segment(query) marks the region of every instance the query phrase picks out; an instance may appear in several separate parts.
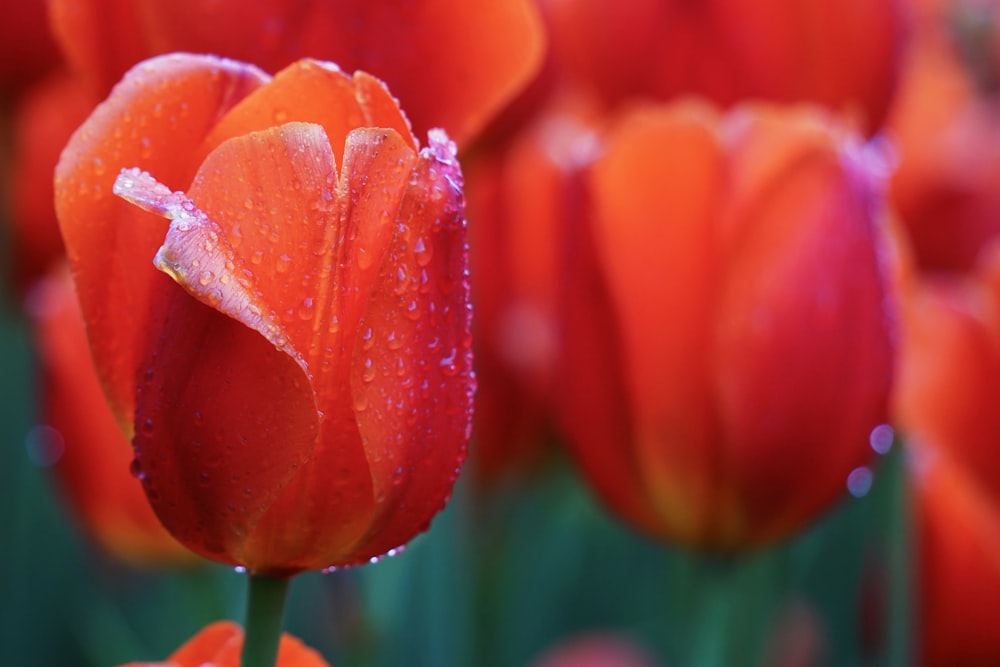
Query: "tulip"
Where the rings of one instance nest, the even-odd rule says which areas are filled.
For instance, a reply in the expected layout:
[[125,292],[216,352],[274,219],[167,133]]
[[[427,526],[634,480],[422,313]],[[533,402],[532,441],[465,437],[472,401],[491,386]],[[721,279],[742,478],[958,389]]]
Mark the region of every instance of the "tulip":
[[68,273],[60,270],[34,288],[29,301],[42,373],[41,401],[44,424],[40,430],[59,446],[52,467],[66,502],[87,532],[106,551],[128,562],[145,565],[189,562],[195,557],[165,530],[146,501],[140,483],[128,472],[133,453],[106,402],[89,354],[83,322]]
[[366,562],[399,547],[425,528],[447,500],[466,451],[473,389],[462,177],[453,146],[442,130],[431,131],[428,146],[420,150],[398,105],[381,82],[362,72],[349,77],[333,65],[305,59],[270,77],[254,66],[207,56],[174,55],[153,59],[134,68],[72,137],[56,171],[56,206],[96,364],[112,407],[134,443],[136,473],[159,519],[178,540],[204,556],[278,578],[304,570]]
[[361,68],[387,82],[406,108],[417,130],[442,127],[461,145],[474,135],[530,78],[538,66],[543,48],[541,24],[531,0],[492,0],[470,3],[459,0],[421,0],[417,2],[326,2],[302,4],[278,0],[265,0],[251,4],[238,1],[215,2],[147,0],[137,3],[130,0],[52,0],[51,14],[54,32],[75,70],[102,96],[134,64],[144,58],[175,51],[218,54],[254,63],[272,73],[305,56],[336,62],[349,71]]
[[731,105],[750,98],[782,102],[814,102],[843,112],[871,133],[881,126],[893,97],[905,38],[907,4],[898,0],[708,0],[700,2],[649,0],[612,1],[562,0],[541,3],[549,27],[554,65],[560,78],[590,89],[614,104],[636,96],[666,99],[685,94],[704,95],[721,105]]
[[[899,152],[899,166],[892,179],[891,196],[910,238],[918,267],[924,272],[971,272],[984,246],[1000,234],[1000,192],[995,185],[1000,179],[1000,129],[995,96],[976,79],[977,64],[967,62],[950,29],[958,9],[949,2],[944,7],[926,8],[913,47],[905,62],[899,97],[887,125]],[[982,57],[977,68],[992,67]]]
[[995,444],[1000,436],[1000,420],[996,409],[1000,394],[1000,246],[984,250],[971,274],[930,274],[913,272],[905,284],[901,355],[893,402],[895,417],[907,445],[916,543],[916,591],[918,602],[918,649],[921,665],[994,665],[1000,657],[1000,645],[991,621],[1000,611],[1000,469],[995,454]]
[[585,185],[591,214],[575,243],[564,321],[561,417],[572,449],[590,483],[620,516],[661,539],[728,552],[781,538],[804,526],[842,495],[849,472],[869,460],[869,431],[885,420],[892,368],[892,321],[880,193],[883,158],[817,110],[744,107],[724,116],[692,102],[628,111],[606,132],[603,155],[592,165]]
[[[163,662],[131,662],[122,667],[202,667],[209,664],[215,667],[239,667],[244,633],[239,625],[226,621],[221,621],[210,624],[204,628]],[[280,643],[276,667],[329,667],[328,663],[315,651],[304,645],[299,639],[283,633]]]

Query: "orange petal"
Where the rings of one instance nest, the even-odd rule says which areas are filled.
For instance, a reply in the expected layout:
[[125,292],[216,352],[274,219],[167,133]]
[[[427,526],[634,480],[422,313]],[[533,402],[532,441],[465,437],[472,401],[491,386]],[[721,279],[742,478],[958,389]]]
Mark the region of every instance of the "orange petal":
[[622,336],[628,395],[632,403],[630,418],[634,420],[638,468],[643,471],[645,488],[656,498],[655,504],[675,532],[691,539],[704,530],[718,478],[712,442],[715,436],[708,346],[716,278],[715,245],[723,164],[708,110],[693,106],[679,106],[669,110],[636,112],[621,118],[609,137],[607,154],[595,164],[591,184],[594,194],[596,242]]
[[104,103],[100,105],[71,138],[60,159],[55,176],[56,211],[74,275],[97,366],[112,407],[120,420],[131,422],[137,360],[150,336],[146,323],[151,289],[162,277],[150,263],[166,232],[166,223],[111,195],[112,185],[121,168],[142,165],[173,188],[186,187],[198,165],[190,161],[218,116],[266,79],[256,68],[206,56],[174,55],[151,60],[134,68]]
[[306,59],[297,62],[280,71],[269,84],[250,95],[227,114],[213,130],[206,144],[213,148],[226,139],[265,129],[283,123],[299,121],[323,125],[338,166],[343,162],[343,147],[350,132],[358,127],[381,127],[394,129],[416,150],[417,143],[410,130],[409,123],[382,83],[367,74],[359,73],[352,79],[335,64]]
[[[176,651],[164,663],[131,663],[122,667],[204,667],[209,664],[215,667],[239,667],[244,635],[244,631],[238,624],[228,621],[220,621],[208,625]],[[286,633],[280,639],[276,667],[330,667],[318,652],[306,646],[298,639]]]

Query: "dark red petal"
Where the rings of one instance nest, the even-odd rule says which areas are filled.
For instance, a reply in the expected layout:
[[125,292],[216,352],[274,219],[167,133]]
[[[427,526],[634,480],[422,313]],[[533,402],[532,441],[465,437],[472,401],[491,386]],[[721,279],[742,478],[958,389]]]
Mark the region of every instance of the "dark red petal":
[[74,275],[98,370],[115,412],[130,424],[135,386],[135,372],[150,334],[146,324],[153,281],[162,277],[150,263],[166,232],[167,223],[111,195],[112,185],[121,168],[140,165],[156,173],[159,179],[173,188],[186,187],[198,166],[191,159],[218,118],[233,104],[265,81],[265,76],[254,67],[205,56],[173,55],[152,60],[135,67],[109,97],[74,134],[59,160],[55,176],[56,211]]

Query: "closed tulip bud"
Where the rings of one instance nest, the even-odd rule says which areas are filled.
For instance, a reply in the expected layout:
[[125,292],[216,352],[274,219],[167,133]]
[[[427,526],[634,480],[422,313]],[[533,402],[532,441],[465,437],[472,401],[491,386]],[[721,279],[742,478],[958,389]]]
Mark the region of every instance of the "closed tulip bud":
[[869,432],[885,420],[893,357],[891,300],[884,254],[880,189],[883,165],[877,154],[818,112],[746,107],[724,116],[700,105],[682,103],[636,110],[621,116],[606,135],[604,153],[592,166],[587,183],[591,214],[576,244],[566,304],[562,419],[573,450],[590,482],[620,516],[662,539],[728,552],[783,537],[807,524],[842,495],[848,474],[870,458]]

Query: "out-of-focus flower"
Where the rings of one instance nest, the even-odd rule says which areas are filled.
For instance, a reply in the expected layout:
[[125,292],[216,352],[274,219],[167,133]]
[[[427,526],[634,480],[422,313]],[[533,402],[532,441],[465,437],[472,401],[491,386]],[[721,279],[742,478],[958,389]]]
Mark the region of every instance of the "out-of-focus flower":
[[962,24],[962,16],[974,3],[947,2],[924,3],[912,48],[905,61],[900,93],[887,125],[899,152],[899,165],[892,179],[891,196],[912,242],[918,267],[925,271],[970,271],[984,245],[1000,231],[1000,135],[1000,97],[988,81],[1000,72],[989,63],[992,74],[981,74],[989,57],[978,50],[964,47],[974,38],[954,27]]
[[604,154],[593,164],[588,180],[590,224],[579,232],[567,291],[561,400],[565,432],[589,481],[619,515],[660,538],[708,548],[734,550],[780,538],[803,526],[842,495],[849,472],[869,460],[869,431],[885,420],[893,363],[891,298],[880,194],[884,165],[879,154],[816,110],[744,107],[724,117],[699,104],[639,108],[623,115],[607,134]]
[[0,5],[0,12],[4,19],[0,27],[0,94],[4,98],[0,104],[7,104],[7,96],[17,94],[26,87],[42,77],[59,63],[59,51],[49,29],[46,11],[46,0],[4,0]]
[[271,77],[252,66],[218,58],[174,55],[137,65],[74,136],[61,158],[56,177],[57,209],[98,369],[114,411],[132,428],[137,473],[159,518],[182,543],[208,557],[272,575],[364,562],[400,546],[425,528],[449,497],[469,436],[473,384],[462,177],[453,146],[441,130],[431,131],[428,148],[419,147],[394,99],[379,81],[362,72],[350,77],[332,65],[305,59]]
[[[163,662],[130,662],[122,667],[228,667],[239,667],[244,635],[243,629],[237,624],[225,620],[208,625],[204,628]],[[298,639],[286,633],[282,635],[279,646],[276,667],[329,667],[328,663],[314,650],[306,646]]]
[[849,114],[863,127],[873,131],[883,120],[894,92],[905,35],[905,4],[899,0],[710,0],[702,2],[650,0],[615,1],[549,0],[540,3],[548,20],[556,75],[596,91],[600,97],[616,102],[635,96],[667,99],[686,94],[705,95],[723,106],[758,98],[778,102],[815,102]]
[[477,372],[479,380],[473,463],[483,482],[496,479],[511,469],[536,462],[545,451],[557,385],[553,376],[559,345],[558,305],[564,272],[564,240],[571,233],[581,206],[578,172],[593,156],[596,112],[581,100],[568,100],[552,107],[519,132],[502,151],[488,151],[473,155],[469,162],[467,193],[470,219],[475,221],[470,230],[476,316]]
[[165,530],[146,501],[140,483],[128,472],[133,453],[106,402],[91,359],[81,316],[68,272],[61,271],[36,285],[29,300],[29,313],[33,321],[42,374],[41,399],[43,424],[35,429],[38,435],[49,439],[47,446],[56,448],[50,461],[68,506],[98,544],[111,554],[137,564],[161,564],[192,561],[195,557]]
[[94,101],[66,71],[57,70],[22,95],[15,104],[13,121],[14,133],[10,169],[8,198],[10,221],[10,243],[13,250],[10,257],[10,275],[4,277],[12,281],[19,292],[26,292],[33,282],[43,276],[65,256],[53,206],[52,174],[59,155],[69,137],[93,109]]
[[626,637],[609,634],[592,634],[569,639],[550,648],[532,662],[530,667],[654,667],[658,664],[636,641]]
[[906,283],[903,334],[893,410],[909,452],[916,541],[917,635],[920,664],[930,667],[949,665],[993,665],[1000,659],[1000,643],[990,621],[1000,613],[1000,471],[995,451],[1000,432],[1000,419],[996,407],[1000,401],[1000,253],[996,244],[981,253],[974,271],[968,274],[932,275],[914,273]]
[[103,96],[133,64],[144,58],[175,51],[213,53],[253,63],[268,72],[275,72],[303,57],[334,61],[348,71],[366,70],[388,83],[421,135],[432,127],[442,127],[462,146],[534,75],[543,51],[542,25],[531,0],[490,0],[473,3],[458,0],[306,2],[264,0],[250,4],[238,1],[213,2],[164,0],[115,0],[110,8],[106,0],[52,0],[53,26],[71,64]]

